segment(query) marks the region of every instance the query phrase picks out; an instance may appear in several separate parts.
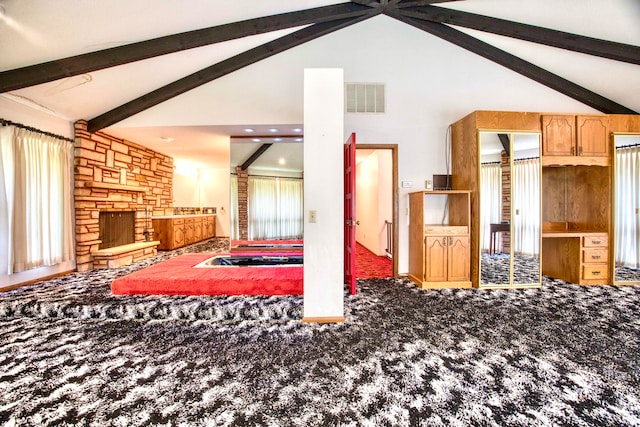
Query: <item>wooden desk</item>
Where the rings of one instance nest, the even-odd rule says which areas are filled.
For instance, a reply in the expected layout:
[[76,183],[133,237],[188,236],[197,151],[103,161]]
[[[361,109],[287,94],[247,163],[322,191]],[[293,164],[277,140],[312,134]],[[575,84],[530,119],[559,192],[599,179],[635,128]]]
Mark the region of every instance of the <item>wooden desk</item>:
[[510,232],[510,224],[506,223],[498,223],[496,224],[490,224],[490,254],[494,254],[494,251],[497,245],[495,244],[496,234],[502,232]]

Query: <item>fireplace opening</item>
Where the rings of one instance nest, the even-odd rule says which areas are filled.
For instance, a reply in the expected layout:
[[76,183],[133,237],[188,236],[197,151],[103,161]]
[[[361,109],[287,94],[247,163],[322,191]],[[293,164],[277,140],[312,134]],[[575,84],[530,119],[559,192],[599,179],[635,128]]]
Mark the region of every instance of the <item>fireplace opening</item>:
[[135,242],[135,211],[121,211],[115,212],[105,211],[99,213],[99,237],[101,241],[98,249],[104,249],[129,244]]

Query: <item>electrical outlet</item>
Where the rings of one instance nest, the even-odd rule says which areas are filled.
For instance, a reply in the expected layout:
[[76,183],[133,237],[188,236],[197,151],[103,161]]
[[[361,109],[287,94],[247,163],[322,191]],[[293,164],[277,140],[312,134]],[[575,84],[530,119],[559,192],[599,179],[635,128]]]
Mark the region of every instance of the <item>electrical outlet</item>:
[[402,188],[411,188],[412,186],[412,181],[402,181],[401,184]]
[[433,181],[431,180],[426,180],[425,182],[425,186],[426,190],[432,190],[433,188]]

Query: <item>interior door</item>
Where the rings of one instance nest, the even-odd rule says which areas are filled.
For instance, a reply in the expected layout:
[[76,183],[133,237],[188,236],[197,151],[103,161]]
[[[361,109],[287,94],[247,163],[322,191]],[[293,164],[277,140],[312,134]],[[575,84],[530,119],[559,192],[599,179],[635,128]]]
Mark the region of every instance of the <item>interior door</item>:
[[353,132],[344,144],[344,206],[344,268],[345,284],[349,286],[349,290],[353,296],[356,292],[356,278],[355,267],[356,261],[355,257],[356,253],[356,221],[355,186],[356,170],[355,172],[356,136]]

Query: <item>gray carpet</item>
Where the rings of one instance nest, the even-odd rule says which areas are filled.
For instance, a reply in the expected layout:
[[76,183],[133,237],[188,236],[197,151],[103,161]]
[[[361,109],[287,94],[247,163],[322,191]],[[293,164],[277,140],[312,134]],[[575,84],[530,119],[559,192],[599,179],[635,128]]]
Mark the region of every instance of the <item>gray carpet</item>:
[[[359,279],[357,296],[345,295],[346,323],[324,325],[300,323],[302,299],[298,297],[175,297],[111,297],[108,291],[110,279],[177,254],[172,252],[134,266],[103,272],[81,273],[0,294],[0,426],[82,425],[101,426],[255,426],[440,426],[640,425],[640,287],[581,287],[545,278],[542,289],[516,290],[420,290],[404,279]],[[218,250],[226,242],[215,241],[185,250]]]

